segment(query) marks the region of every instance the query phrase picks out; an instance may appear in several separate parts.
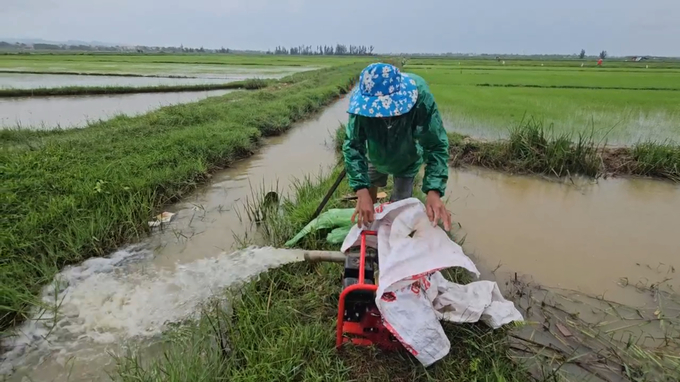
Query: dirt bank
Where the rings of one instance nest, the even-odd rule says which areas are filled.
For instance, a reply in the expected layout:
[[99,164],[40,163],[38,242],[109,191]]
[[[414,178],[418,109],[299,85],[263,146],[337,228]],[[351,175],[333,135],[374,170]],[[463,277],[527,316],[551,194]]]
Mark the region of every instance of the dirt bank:
[[136,93],[153,93],[176,92],[204,91],[230,89],[246,89],[251,90],[264,88],[269,85],[272,81],[257,79],[238,81],[221,84],[176,85],[146,86],[114,86],[92,87],[85,86],[45,88],[27,89],[0,89],[0,98],[17,97],[37,97],[60,96],[85,95],[125,94]]

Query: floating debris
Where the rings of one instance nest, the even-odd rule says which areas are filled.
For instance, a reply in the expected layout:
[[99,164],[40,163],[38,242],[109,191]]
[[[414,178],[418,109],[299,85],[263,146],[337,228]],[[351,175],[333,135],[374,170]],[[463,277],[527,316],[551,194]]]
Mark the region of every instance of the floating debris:
[[170,223],[176,214],[175,213],[167,212],[167,211],[157,215],[154,219],[154,220],[148,222],[149,226],[152,227],[157,227],[161,225],[161,224],[165,224]]

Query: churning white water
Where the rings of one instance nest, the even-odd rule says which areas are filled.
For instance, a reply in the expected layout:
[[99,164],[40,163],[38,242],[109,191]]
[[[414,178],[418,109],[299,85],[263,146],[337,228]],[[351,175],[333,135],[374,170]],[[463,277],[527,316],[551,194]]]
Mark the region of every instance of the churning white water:
[[[19,378],[28,370],[22,370],[23,365],[32,367],[48,359],[55,364],[55,371],[44,370],[50,379],[64,379],[79,367],[67,368],[69,362],[78,363],[92,361],[98,357],[112,357],[107,353],[123,351],[125,341],[157,336],[168,324],[195,317],[201,310],[201,305],[231,286],[237,285],[272,267],[303,260],[302,251],[252,247],[232,253],[223,253],[215,257],[202,259],[176,266],[174,270],[158,269],[149,263],[139,261],[153,255],[151,251],[141,248],[129,247],[116,252],[108,258],[92,258],[77,266],[64,269],[44,291],[42,297],[47,309],[36,310],[33,318],[16,329],[16,335],[5,339],[2,346],[8,350],[2,356],[0,375],[16,373]],[[75,378],[83,378],[87,375],[79,375]]]

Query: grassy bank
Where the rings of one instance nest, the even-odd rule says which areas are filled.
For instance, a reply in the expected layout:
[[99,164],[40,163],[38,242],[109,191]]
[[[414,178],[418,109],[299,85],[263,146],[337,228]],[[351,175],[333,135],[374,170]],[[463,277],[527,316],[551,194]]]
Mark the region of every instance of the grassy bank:
[[[560,133],[533,120],[529,120],[510,129],[506,140],[488,141],[476,140],[464,135],[452,132],[448,133],[451,166],[472,165],[518,174],[537,174],[559,177],[573,175],[583,175],[596,178],[609,175],[620,176],[644,176],[680,182],[680,146],[666,142],[642,142],[629,147],[610,148],[595,139],[593,134],[584,133],[576,135],[568,133]],[[339,128],[336,133],[335,146],[337,152],[341,150],[345,134],[344,128]]]
[[137,73],[126,73],[114,72],[110,73],[102,72],[87,72],[65,71],[57,71],[59,70],[48,71],[13,69],[0,69],[0,74],[29,74],[52,75],[72,75],[95,76],[103,76],[126,77],[160,78],[200,78],[194,76],[172,75],[141,74]]
[[[527,375],[506,356],[509,344],[505,330],[492,331],[483,325],[445,325],[445,331],[451,340],[452,348],[449,355],[429,369],[425,369],[405,351],[390,353],[348,346],[337,352],[334,348],[334,331],[342,273],[340,264],[327,264],[296,263],[272,270],[238,290],[238,295],[228,297],[232,304],[232,312],[227,312],[217,307],[206,310],[199,321],[165,334],[162,355],[149,359],[133,354],[119,360],[118,378],[123,381],[209,381],[218,380],[241,381],[274,381],[279,380],[324,381],[525,381]],[[337,168],[334,173],[315,179],[304,179],[296,185],[292,198],[281,202],[280,214],[270,214],[258,228],[265,245],[280,246],[306,224],[338,173]],[[318,232],[305,238],[299,245],[309,249],[332,249],[325,241],[325,232]],[[347,182],[343,182],[326,208],[349,207],[339,197],[350,192]],[[449,272],[446,276],[463,283],[470,280],[468,274]],[[261,210],[260,200],[246,207],[250,212]]]
[[592,133],[583,133],[575,135],[568,133],[558,133],[534,121],[528,121],[511,129],[506,140],[487,142],[477,140],[455,133],[449,133],[451,165],[456,166],[463,164],[473,165],[520,174],[539,174],[559,177],[573,175],[583,175],[596,178],[611,175],[628,176],[632,175],[653,177],[675,181],[680,181],[680,146],[671,143],[649,142],[638,143],[630,147],[610,148],[595,139]]
[[2,219],[0,249],[3,260],[0,270],[0,327],[4,328],[26,315],[42,285],[49,281],[62,266],[96,255],[103,255],[123,243],[134,239],[148,230],[147,221],[159,207],[177,199],[200,183],[211,170],[253,153],[262,136],[279,134],[287,130],[293,122],[308,116],[348,90],[363,65],[351,65],[292,75],[284,80],[286,85],[267,88],[250,93],[239,92],[194,103],[167,107],[138,117],[119,117],[80,129],[45,134],[26,132],[8,132],[0,144],[0,162],[2,166],[2,190],[0,200]]
[[14,97],[66,96],[79,95],[100,95],[121,94],[144,93],[184,92],[191,91],[204,91],[230,89],[244,89],[253,90],[263,88],[275,82],[271,80],[253,79],[232,82],[221,84],[170,85],[152,86],[95,86],[91,87],[87,86],[75,86],[48,88],[20,89],[11,88],[7,89],[0,89],[0,98]]

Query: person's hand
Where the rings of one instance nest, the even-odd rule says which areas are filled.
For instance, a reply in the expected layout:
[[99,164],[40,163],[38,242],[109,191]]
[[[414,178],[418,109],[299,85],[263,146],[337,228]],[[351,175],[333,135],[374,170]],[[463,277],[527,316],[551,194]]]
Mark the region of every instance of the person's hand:
[[364,226],[368,227],[369,224],[373,222],[374,218],[374,211],[372,199],[368,190],[369,189],[362,189],[356,192],[357,198],[357,202],[355,211],[351,218],[353,225],[356,217],[357,225],[360,227]]
[[436,226],[440,220],[443,222],[445,231],[450,231],[451,225],[451,215],[442,201],[439,192],[433,190],[428,192],[426,200],[426,209],[427,215],[431,222],[433,226]]

